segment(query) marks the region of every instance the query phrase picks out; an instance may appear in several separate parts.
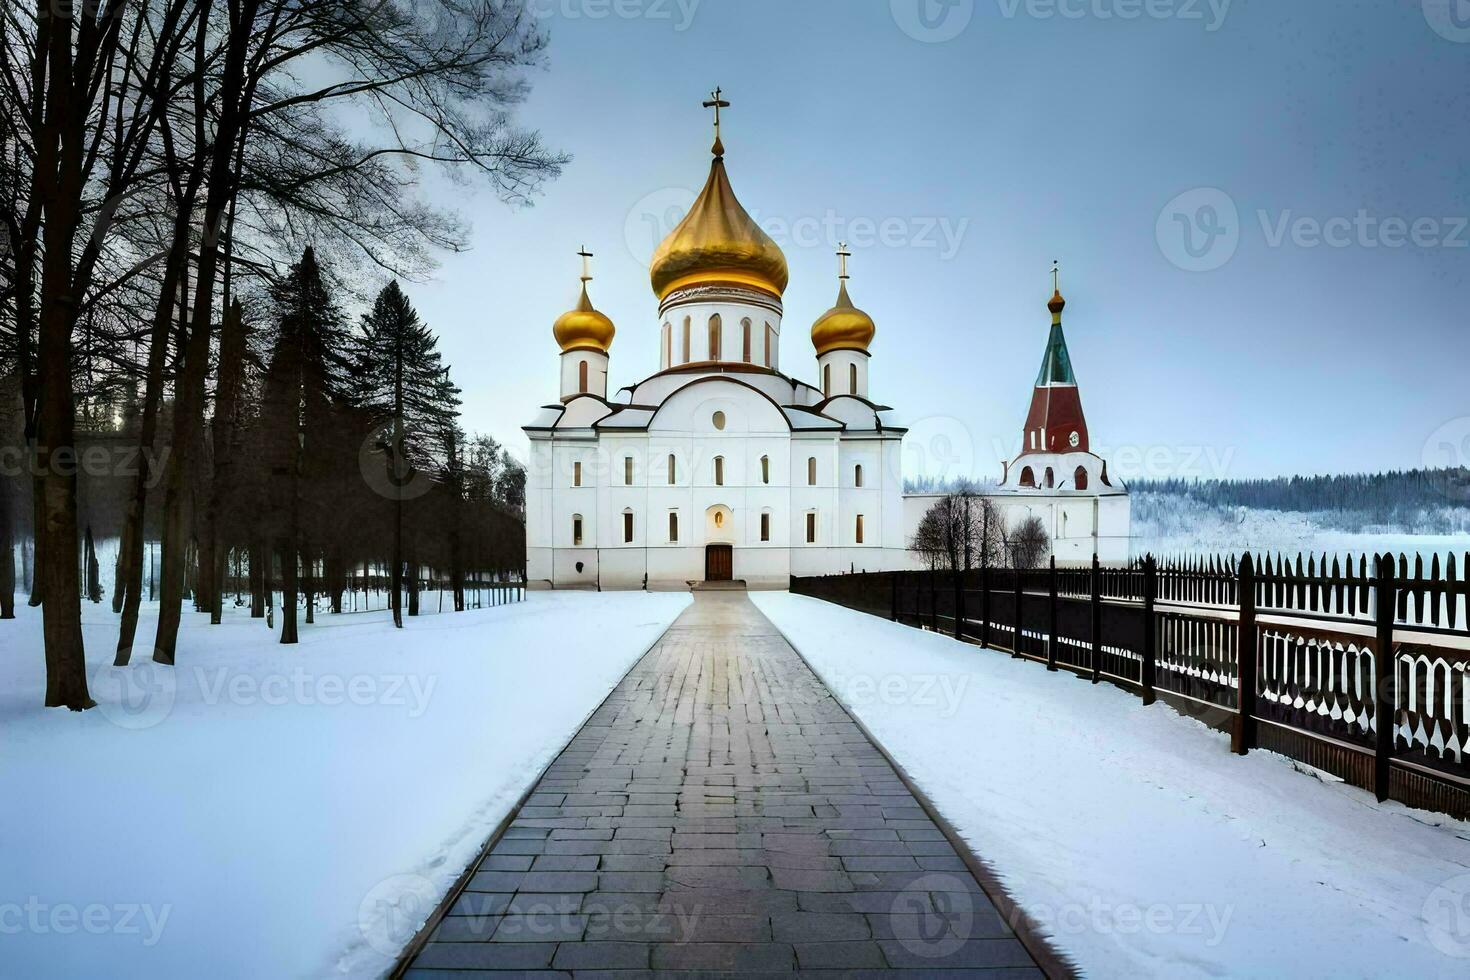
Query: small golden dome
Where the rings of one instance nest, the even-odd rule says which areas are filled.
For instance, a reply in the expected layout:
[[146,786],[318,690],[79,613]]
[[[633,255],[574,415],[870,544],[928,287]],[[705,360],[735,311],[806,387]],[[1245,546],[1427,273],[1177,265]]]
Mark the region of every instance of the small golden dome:
[[563,353],[575,350],[596,350],[604,353],[608,352],[615,333],[615,326],[609,318],[594,308],[590,300],[584,280],[579,301],[576,307],[558,318],[553,327],[553,334]]
[[855,349],[866,351],[876,332],[874,321],[865,313],[854,306],[848,296],[845,279],[841,285],[835,306],[816,320],[811,331],[811,338],[818,356],[840,349]]
[[718,284],[745,286],[767,292],[779,299],[788,285],[789,273],[784,253],[740,205],[730,184],[721,153],[723,146],[717,142],[708,181],[687,215],[659,246],[652,259],[650,274],[653,291],[661,302],[675,290],[697,285]]
[[1065,300],[1057,288],[1053,296],[1048,303],[1048,308],[1055,318],[1060,316],[1065,306]]

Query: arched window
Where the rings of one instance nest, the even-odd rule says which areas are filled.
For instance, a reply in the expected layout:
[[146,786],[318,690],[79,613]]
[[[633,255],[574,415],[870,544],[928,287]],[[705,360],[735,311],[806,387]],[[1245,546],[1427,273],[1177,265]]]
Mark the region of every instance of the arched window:
[[742,320],[742,358],[744,362],[749,363],[752,359],[752,321],[747,318]]
[[677,480],[676,463],[676,456],[672,453],[668,455],[668,485],[675,485]]
[[690,359],[691,325],[691,318],[686,316],[683,321],[682,336],[682,356],[681,363],[688,363]]
[[856,515],[855,534],[855,544],[864,544],[864,519],[862,514]]
[[809,457],[807,469],[808,473],[808,482],[809,486],[815,486],[817,481],[817,462],[815,457]]
[[1074,489],[1079,490],[1084,490],[1088,489],[1088,474],[1086,470],[1083,466],[1078,466],[1075,471],[1074,476]]
[[624,539],[625,543],[632,543],[634,538],[634,516],[631,510],[625,510],[623,514],[623,523]]
[[1046,488],[1053,488],[1055,485],[1055,480],[1053,471],[1051,467],[1048,467],[1045,471],[1045,484]]
[[854,470],[854,487],[859,488],[863,487],[863,468],[861,464],[856,464]]
[[770,539],[770,513],[767,511],[760,514],[760,540],[767,543]]
[[574,514],[572,518],[572,537],[574,546],[581,546],[583,538],[583,519],[581,514]]
[[629,486],[633,485],[634,469],[634,459],[630,456],[624,456],[624,471],[625,485]]
[[666,322],[663,326],[662,342],[663,364],[664,368],[672,367],[672,329],[670,324]]
[[714,482],[716,486],[724,486],[724,458],[717,455],[714,459]]
[[1023,468],[1020,478],[1020,486],[1034,488],[1036,484],[1034,474],[1032,468],[1028,466]]
[[770,461],[768,456],[762,456],[760,461],[761,471],[761,480],[763,484],[769,484],[770,480]]
[[764,362],[765,366],[775,368],[774,360],[776,344],[775,343],[775,332],[769,323],[765,323],[764,351]]
[[849,381],[850,393],[854,395],[858,395],[858,369],[856,363],[849,364]]
[[579,361],[578,372],[579,393],[587,393],[589,389],[589,366],[586,360]]
[[830,397],[831,393],[831,364],[823,365],[823,395]]
[[678,539],[678,517],[677,512],[671,511],[668,516],[669,518],[669,525],[668,538],[670,543],[677,543]]
[[722,321],[719,313],[710,317],[708,329],[708,349],[709,359],[713,361],[721,360],[722,339],[721,334]]

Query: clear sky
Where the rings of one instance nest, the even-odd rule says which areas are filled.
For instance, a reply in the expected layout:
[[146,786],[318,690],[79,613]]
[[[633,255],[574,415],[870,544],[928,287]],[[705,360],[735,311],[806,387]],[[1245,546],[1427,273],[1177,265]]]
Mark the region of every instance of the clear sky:
[[657,313],[645,262],[707,175],[711,121],[700,103],[717,83],[734,105],[725,115],[726,162],[739,199],[782,245],[792,270],[780,349],[784,371],[816,382],[808,327],[835,299],[836,241],[852,243],[852,299],[875,318],[871,392],[915,428],[905,459],[909,472],[998,474],[998,458],[1014,452],[1047,336],[1051,260],[1061,260],[1068,340],[1094,442],[1124,475],[1245,477],[1466,463],[1470,445],[1470,348],[1466,312],[1470,262],[1470,6],[1468,0],[997,0],[532,0],[551,33],[550,58],[522,117],[575,159],[533,208],[517,211],[454,187],[474,228],[473,250],[446,258],[431,280],[406,287],[437,332],[465,397],[466,424],[525,452],[521,425],[558,394],[552,321],[575,300],[579,245],[596,253],[592,299],[618,326],[610,359],[615,389],[657,370]]

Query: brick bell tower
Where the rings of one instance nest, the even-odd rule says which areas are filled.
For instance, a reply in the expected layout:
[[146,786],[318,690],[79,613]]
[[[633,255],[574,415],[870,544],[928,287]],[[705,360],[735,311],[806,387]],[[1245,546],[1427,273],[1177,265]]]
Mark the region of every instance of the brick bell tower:
[[1047,305],[1053,319],[1041,368],[1036,381],[1023,434],[1022,456],[1039,453],[1055,453],[1090,452],[1088,430],[1061,322],[1065,301],[1059,290],[1059,269],[1053,267],[1054,293]]

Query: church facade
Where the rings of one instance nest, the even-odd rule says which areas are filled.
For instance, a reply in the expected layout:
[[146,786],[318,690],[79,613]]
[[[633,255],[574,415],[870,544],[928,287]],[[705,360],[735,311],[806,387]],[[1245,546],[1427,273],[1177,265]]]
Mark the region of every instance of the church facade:
[[580,299],[552,328],[560,352],[560,397],[524,428],[530,442],[526,503],[528,582],[540,588],[684,588],[696,581],[742,580],[752,587],[786,588],[790,576],[902,567],[907,563],[900,451],[905,429],[869,393],[869,364],[875,325],[848,297],[845,249],[841,253],[837,300],[810,328],[816,385],[783,372],[780,345],[788,267],[782,251],[738,203],[727,174],[717,118],[709,178],[690,211],[655,252],[649,276],[658,307],[659,364],[646,378],[609,396],[608,377],[615,326],[590,301],[585,253]]

